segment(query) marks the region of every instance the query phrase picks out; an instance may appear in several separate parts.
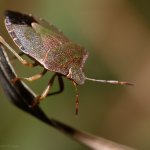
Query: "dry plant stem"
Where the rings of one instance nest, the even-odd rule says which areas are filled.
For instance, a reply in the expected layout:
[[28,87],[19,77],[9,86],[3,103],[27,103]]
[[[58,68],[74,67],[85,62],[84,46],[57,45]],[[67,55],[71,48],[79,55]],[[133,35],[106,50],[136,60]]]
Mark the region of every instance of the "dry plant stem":
[[28,106],[32,104],[36,96],[22,81],[18,81],[14,84],[10,81],[15,78],[16,78],[16,75],[13,68],[10,63],[8,58],[2,47],[0,47],[0,82],[4,91],[10,99],[13,104],[22,110],[23,110],[34,116],[40,120],[53,127],[71,138],[88,147],[89,148],[96,150],[133,150],[133,148],[130,148],[126,146],[118,144],[100,137],[95,136],[85,132],[77,130],[52,118],[48,118],[46,115],[38,105],[33,108],[29,108]]

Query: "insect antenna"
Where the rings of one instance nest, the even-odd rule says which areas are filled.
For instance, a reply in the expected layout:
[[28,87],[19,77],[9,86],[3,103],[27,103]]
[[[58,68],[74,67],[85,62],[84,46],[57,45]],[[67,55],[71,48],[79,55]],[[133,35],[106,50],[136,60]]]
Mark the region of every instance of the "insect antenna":
[[135,85],[132,83],[126,82],[113,80],[99,80],[91,78],[85,77],[86,80],[97,82],[104,83],[112,84],[117,85]]

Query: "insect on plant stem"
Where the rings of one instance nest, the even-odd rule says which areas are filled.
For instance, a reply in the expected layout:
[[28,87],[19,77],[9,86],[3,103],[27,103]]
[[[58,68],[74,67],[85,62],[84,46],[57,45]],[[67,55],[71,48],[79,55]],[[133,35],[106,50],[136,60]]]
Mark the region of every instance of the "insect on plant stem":
[[[32,59],[35,63],[30,63],[25,60],[6,42],[2,36],[0,36],[0,43],[4,46],[8,48],[23,65],[30,67],[34,67],[38,65],[43,66],[44,71],[34,75],[30,77],[17,77],[12,80],[14,84],[19,80],[26,80],[31,81],[36,80],[44,76],[47,71],[54,73],[54,74],[49,81],[45,89],[35,98],[35,102],[32,105],[34,108],[39,102],[45,98],[45,97],[63,92],[64,86],[62,77],[66,77],[68,79],[72,81],[75,87],[76,95],[76,114],[78,114],[79,101],[78,99],[79,95],[77,85],[81,85],[85,83],[85,80],[95,81],[96,82],[113,84],[118,85],[133,85],[132,83],[126,82],[122,82],[111,80],[98,80],[90,78],[85,77],[83,70],[84,69],[84,65],[88,57],[88,53],[85,48],[73,42],[68,38],[54,26],[48,23],[45,23],[48,25],[44,25],[42,20],[35,18],[31,15],[23,14],[18,12],[7,10],[5,13],[5,19],[4,23],[8,33],[16,45],[21,51],[23,53]],[[50,92],[54,81],[56,76],[57,78],[58,76],[59,90],[53,93]]]

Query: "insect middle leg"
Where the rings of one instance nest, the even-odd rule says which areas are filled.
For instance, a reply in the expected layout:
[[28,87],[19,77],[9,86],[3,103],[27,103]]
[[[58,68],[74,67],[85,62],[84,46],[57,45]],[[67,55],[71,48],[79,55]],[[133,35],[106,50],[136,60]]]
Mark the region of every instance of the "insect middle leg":
[[27,78],[21,77],[17,77],[13,79],[12,80],[13,84],[14,83],[19,80],[26,80],[31,82],[32,81],[37,80],[45,75],[47,71],[45,68],[41,73],[36,74],[30,77],[25,77]]
[[[64,89],[64,86],[63,81],[61,75],[60,75],[56,73],[55,73],[50,80],[47,86],[43,92],[41,93],[43,94],[41,94],[35,98],[35,100],[31,107],[34,107],[35,106],[42,100],[47,96],[53,95],[61,93]],[[49,93],[50,90],[53,84],[56,77],[57,75],[58,79],[58,80],[60,88],[58,91],[51,93]]]
[[64,83],[61,75],[59,74],[57,74],[59,87],[59,90],[51,93],[48,93],[47,96],[50,96],[62,93],[64,90]]
[[6,42],[2,36],[0,36],[0,43],[2,44],[10,50],[20,62],[24,65],[29,66],[27,67],[32,67],[37,66],[37,65],[36,61],[35,63],[30,63],[25,60],[20,56],[19,55],[16,51],[15,53],[15,50]]
[[[16,58],[17,60],[16,56],[12,56],[14,57],[10,58],[11,61],[15,60]],[[22,52],[18,53],[18,54],[20,57],[25,54]]]

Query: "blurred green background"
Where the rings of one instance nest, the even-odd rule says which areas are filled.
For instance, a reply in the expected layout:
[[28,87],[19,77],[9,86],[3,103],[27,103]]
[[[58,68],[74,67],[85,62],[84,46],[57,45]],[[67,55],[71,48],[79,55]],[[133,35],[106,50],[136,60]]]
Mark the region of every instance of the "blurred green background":
[[[100,79],[113,79],[129,81],[136,83],[134,87],[117,86],[100,84],[87,81],[84,85],[79,87],[80,97],[79,96],[80,104],[79,114],[77,118],[74,113],[75,109],[75,92],[71,82],[65,79],[65,91],[60,95],[49,97],[41,103],[41,106],[49,116],[81,130],[84,130],[93,134],[107,138],[116,142],[144,150],[150,150],[150,144],[150,83],[150,15],[149,2],[145,0],[142,1],[138,0],[83,0],[34,0],[30,1],[16,0],[0,0],[0,32],[7,41],[16,49],[17,49],[5,30],[3,21],[4,17],[3,14],[4,10],[9,9],[21,12],[30,13],[38,17],[41,17],[51,22],[64,32],[69,38],[83,46],[89,51],[89,57],[85,66],[85,74],[89,77]],[[39,150],[43,149],[64,150],[68,149],[75,150],[85,150],[87,148],[70,139],[36,119],[13,106],[0,88],[0,149],[18,149],[22,150],[33,149]],[[42,70],[40,67],[33,69],[22,66],[17,60],[12,63],[18,75],[28,77]],[[52,73],[50,71],[45,77],[32,83],[27,83],[36,93],[40,93],[46,85]],[[56,82],[53,90],[59,88]],[[11,53],[7,51],[11,57]]]

